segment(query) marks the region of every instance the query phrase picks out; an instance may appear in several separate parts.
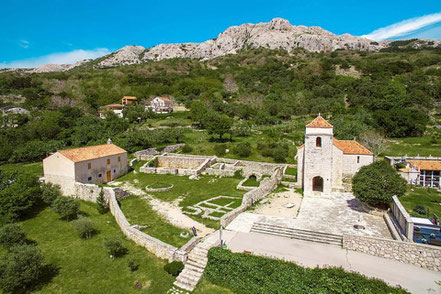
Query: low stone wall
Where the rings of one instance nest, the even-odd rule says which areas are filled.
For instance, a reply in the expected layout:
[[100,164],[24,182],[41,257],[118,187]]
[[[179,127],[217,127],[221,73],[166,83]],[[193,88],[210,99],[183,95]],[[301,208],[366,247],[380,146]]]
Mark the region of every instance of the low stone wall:
[[159,156],[157,157],[158,163],[158,167],[167,168],[188,169],[192,169],[196,170],[197,169],[207,160],[206,158],[202,158],[190,156],[178,156],[170,155],[166,154],[168,155]]
[[167,259],[170,261],[177,259],[180,259],[180,254],[177,254],[178,248],[166,243],[161,241],[142,232],[132,227],[127,220],[120,207],[118,203],[117,198],[112,188],[105,187],[105,194],[108,195],[108,199],[109,207],[111,212],[114,216],[116,221],[124,235],[129,239],[133,241],[137,244],[147,249],[148,251],[161,258]]
[[400,234],[403,239],[407,239],[413,242],[414,223],[410,216],[402,205],[397,196],[393,196],[393,201],[390,208],[391,212],[391,217]]
[[430,245],[399,241],[395,240],[372,237],[353,235],[343,235],[343,248],[368,254],[384,258],[393,259],[405,263],[416,265],[430,270],[441,271],[441,247],[434,246]]
[[159,188],[149,188],[149,186],[148,186],[144,189],[148,192],[160,192],[171,191],[169,190],[173,189],[174,185],[173,184],[167,187]]
[[235,173],[236,170],[231,169],[227,169],[223,170],[222,169],[206,168],[203,173],[204,174],[216,176],[225,177],[233,177]]
[[[76,182],[75,183],[75,191],[74,195],[71,195],[75,198],[77,198],[89,201],[96,202],[97,197],[98,197],[101,190],[102,189],[103,189],[104,195],[105,197],[109,197],[109,190],[106,188],[102,188],[94,184],[87,184]],[[114,188],[113,190],[115,194],[115,195],[118,200],[123,199],[129,196],[129,194],[122,189],[118,188]]]
[[241,206],[226,214],[220,219],[221,226],[225,227],[232,222],[237,215],[243,212],[254,203],[267,195],[275,189],[280,182],[282,178],[283,174],[283,169],[279,168],[270,177],[265,179],[261,181],[260,186],[246,193],[243,197]]

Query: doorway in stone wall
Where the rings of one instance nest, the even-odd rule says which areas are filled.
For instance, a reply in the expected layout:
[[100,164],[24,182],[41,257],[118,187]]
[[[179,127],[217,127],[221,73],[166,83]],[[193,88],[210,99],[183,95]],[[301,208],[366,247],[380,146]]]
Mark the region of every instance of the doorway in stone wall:
[[313,191],[322,192],[323,192],[323,178],[319,176],[317,176],[312,179],[312,183]]
[[108,171],[106,172],[107,182],[109,182],[111,181],[111,171]]

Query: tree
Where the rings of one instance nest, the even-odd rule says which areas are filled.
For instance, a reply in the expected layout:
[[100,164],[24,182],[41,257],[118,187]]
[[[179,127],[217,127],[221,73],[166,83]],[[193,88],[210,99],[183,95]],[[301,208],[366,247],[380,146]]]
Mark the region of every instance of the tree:
[[26,239],[26,234],[22,228],[22,227],[16,224],[6,224],[0,228],[0,244],[7,247],[18,244],[22,244],[25,243]]
[[219,135],[219,139],[222,140],[224,134],[229,133],[231,132],[231,128],[233,124],[232,120],[227,116],[222,114],[216,114],[210,115],[211,116],[207,119],[206,126],[209,133],[210,134],[215,134]]
[[80,218],[72,222],[72,225],[74,229],[78,232],[81,238],[87,239],[91,238],[95,231],[94,225],[92,221],[89,218],[85,217],[80,217]]
[[355,196],[361,200],[367,203],[375,206],[387,204],[392,201],[392,196],[402,196],[406,191],[406,180],[399,175],[394,168],[389,165],[386,161],[382,160],[383,161],[377,161],[367,166],[362,167],[354,176],[352,180],[352,189]]
[[51,205],[55,199],[56,199],[61,196],[61,194],[60,187],[51,183],[47,182],[49,183],[44,183],[41,185],[42,193],[42,199],[46,204]]
[[386,150],[386,141],[384,137],[380,132],[372,130],[370,130],[365,132],[360,135],[360,140],[367,148],[373,152],[375,156],[377,156]]
[[109,210],[108,203],[104,196],[104,192],[103,189],[101,189],[99,195],[96,200],[97,206],[98,204],[97,209],[100,214],[104,214],[108,212]]
[[65,197],[57,197],[59,198],[55,199],[52,205],[52,208],[55,213],[59,214],[62,219],[70,220],[71,219],[76,218],[79,211],[80,202],[76,199]]
[[242,142],[235,146],[234,150],[234,154],[235,153],[241,157],[246,157],[250,156],[252,152],[251,150],[251,146],[249,142]]
[[127,249],[123,246],[121,241],[117,238],[106,238],[104,241],[103,245],[106,250],[107,248],[109,255],[111,255],[113,257],[119,257],[127,253]]
[[44,258],[39,248],[31,245],[17,245],[12,247],[10,251],[1,258],[0,263],[0,288],[5,292],[10,292],[15,293],[21,290],[26,289],[38,283],[43,271],[44,265]]
[[200,100],[196,100],[191,103],[190,110],[191,108],[190,115],[191,119],[201,127],[204,127],[204,123],[208,114],[210,111],[206,104]]
[[41,198],[41,190],[37,178],[27,173],[11,173],[0,171],[0,217],[7,220],[15,220],[29,213]]

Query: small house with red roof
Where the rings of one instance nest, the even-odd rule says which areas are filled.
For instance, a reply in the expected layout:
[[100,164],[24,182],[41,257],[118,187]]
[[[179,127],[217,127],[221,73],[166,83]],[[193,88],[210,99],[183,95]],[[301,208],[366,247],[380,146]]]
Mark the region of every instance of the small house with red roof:
[[349,183],[354,174],[363,166],[371,164],[374,160],[373,153],[361,144],[354,140],[338,140],[333,137],[333,125],[319,115],[313,121],[306,125],[305,138],[305,144],[299,147],[297,152],[298,172],[297,181],[302,187],[305,194],[312,194],[316,192],[328,193],[347,190],[344,183]]
[[169,113],[173,112],[173,108],[174,104],[172,100],[170,98],[166,97],[159,97],[159,96],[152,99],[151,98],[149,105],[146,106],[146,110],[150,110],[154,112],[159,114],[164,113]]

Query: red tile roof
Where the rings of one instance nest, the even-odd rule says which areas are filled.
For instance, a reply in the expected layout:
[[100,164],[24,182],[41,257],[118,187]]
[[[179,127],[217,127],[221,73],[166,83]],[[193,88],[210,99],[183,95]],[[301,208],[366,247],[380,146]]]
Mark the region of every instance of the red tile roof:
[[132,100],[137,100],[137,97],[133,96],[124,96],[123,99]]
[[321,116],[319,115],[312,121],[308,124],[307,123],[306,127],[319,128],[333,128],[333,125],[331,124]]
[[126,153],[127,151],[113,144],[105,144],[103,145],[91,146],[79,148],[68,149],[60,150],[59,153],[66,157],[74,162],[78,162],[95,159],[114,155]]
[[333,144],[338,148],[343,151],[344,154],[351,154],[368,155],[372,155],[373,153],[364,146],[356,141],[354,140],[341,140],[333,139]]
[[422,170],[441,171],[441,161],[437,160],[407,160],[408,163]]

